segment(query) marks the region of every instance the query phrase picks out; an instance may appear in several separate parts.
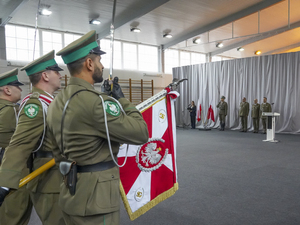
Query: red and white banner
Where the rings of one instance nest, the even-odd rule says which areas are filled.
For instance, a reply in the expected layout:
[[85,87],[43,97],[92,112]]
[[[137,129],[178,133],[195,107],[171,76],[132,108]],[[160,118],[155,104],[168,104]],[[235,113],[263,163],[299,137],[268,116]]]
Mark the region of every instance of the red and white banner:
[[215,122],[214,113],[214,112],[211,105],[210,106],[208,110],[207,119],[208,120],[210,119]]
[[199,98],[197,105],[197,120],[198,122],[201,121],[201,117],[202,113],[201,115],[202,112],[202,108],[200,103],[200,99]]
[[[178,92],[172,91],[155,101],[146,108],[141,110],[142,115],[148,126],[149,136],[149,141],[143,145],[139,146],[133,145],[129,145],[125,166],[120,168],[120,178],[121,182],[120,187],[121,195],[126,209],[131,220],[135,219],[162,201],[173,195],[178,190],[176,160],[176,127],[174,107],[174,100],[179,96]],[[120,147],[118,158],[118,163],[123,164],[126,155],[127,145],[125,144]]]

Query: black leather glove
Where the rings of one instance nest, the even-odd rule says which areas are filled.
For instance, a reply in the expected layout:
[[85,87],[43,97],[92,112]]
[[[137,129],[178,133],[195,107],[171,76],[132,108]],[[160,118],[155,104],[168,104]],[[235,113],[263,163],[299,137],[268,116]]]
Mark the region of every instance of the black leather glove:
[[8,195],[9,191],[6,190],[0,187],[0,206],[1,206],[6,196]]
[[117,100],[121,98],[124,98],[124,95],[120,86],[118,83],[118,77],[115,77],[113,81],[113,84],[112,97],[116,98]]
[[101,88],[103,90],[101,91],[107,94],[107,95],[111,95],[111,85],[110,85],[108,80],[106,78],[106,81],[105,79]]

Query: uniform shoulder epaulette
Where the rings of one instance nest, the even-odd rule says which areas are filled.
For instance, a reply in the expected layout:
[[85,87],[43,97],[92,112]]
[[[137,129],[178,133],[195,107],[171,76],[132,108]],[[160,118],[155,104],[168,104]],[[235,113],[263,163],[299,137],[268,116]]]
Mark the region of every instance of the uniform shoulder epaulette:
[[37,92],[33,92],[30,97],[30,99],[38,99],[40,95],[41,94]]

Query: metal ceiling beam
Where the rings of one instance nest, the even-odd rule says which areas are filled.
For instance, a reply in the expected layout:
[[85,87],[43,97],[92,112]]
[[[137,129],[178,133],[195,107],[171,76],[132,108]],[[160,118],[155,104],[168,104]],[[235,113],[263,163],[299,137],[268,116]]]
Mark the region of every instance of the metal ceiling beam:
[[188,33],[182,35],[163,45],[164,50],[183,41],[184,41],[193,37],[199,35],[217,28],[247,16],[277,3],[284,0],[265,0],[261,2],[247,8],[238,12],[218,20],[214,22],[203,27],[200,27]]
[[[114,28],[116,29],[131,21],[140,17],[150,12],[160,6],[171,0],[145,0],[141,1],[137,1],[139,2],[131,7],[128,7],[128,9],[120,15],[115,18],[114,23]],[[102,27],[103,28],[97,30],[98,38],[98,39],[102,39],[110,34],[110,27],[111,23],[110,22],[106,24]]]
[[8,3],[3,6],[4,8],[0,10],[1,14],[2,14],[0,20],[0,26],[5,26],[9,20],[13,17],[14,13],[16,13],[17,10],[21,8],[22,5],[28,1],[29,0],[14,0],[12,1],[8,1],[6,2]]
[[212,56],[217,55],[230,50],[236,48],[250,44],[267,38],[277,35],[290,30],[300,27],[300,22],[297,22],[290,25],[291,26],[286,26],[281,28],[259,34],[257,36],[241,41],[228,46],[226,46],[210,53],[211,55]]
[[266,52],[260,55],[269,55],[274,53],[278,53],[286,51],[292,49],[299,47],[300,47],[300,42],[290,45],[280,48],[272,50],[273,51]]

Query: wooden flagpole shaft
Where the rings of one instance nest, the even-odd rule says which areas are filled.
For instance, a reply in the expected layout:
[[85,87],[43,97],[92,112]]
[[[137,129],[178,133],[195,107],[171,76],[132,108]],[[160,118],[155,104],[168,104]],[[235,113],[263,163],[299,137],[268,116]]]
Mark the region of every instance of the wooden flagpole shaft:
[[44,172],[49,169],[55,165],[55,160],[53,159],[51,160],[45,164],[22,179],[20,180],[19,187],[20,188],[25,185],[33,179]]

